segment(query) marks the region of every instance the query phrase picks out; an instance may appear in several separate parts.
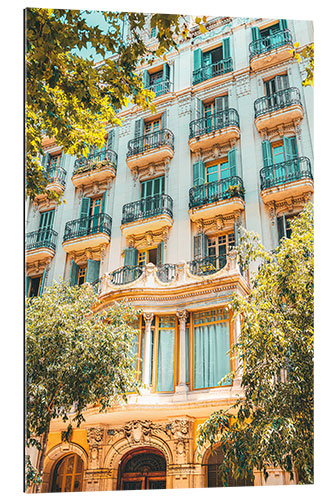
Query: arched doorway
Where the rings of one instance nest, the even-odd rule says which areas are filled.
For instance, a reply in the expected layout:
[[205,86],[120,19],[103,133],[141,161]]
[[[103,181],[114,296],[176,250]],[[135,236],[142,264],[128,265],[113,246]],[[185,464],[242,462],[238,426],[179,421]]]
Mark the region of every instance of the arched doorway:
[[161,489],[166,489],[166,461],[164,455],[157,449],[150,447],[135,449],[124,456],[119,466],[118,483],[118,489],[123,490]]
[[73,453],[66,456],[59,460],[55,467],[53,475],[52,483],[51,492],[78,492],[82,491],[83,467],[83,461],[78,455]]
[[[224,485],[222,482],[221,477],[219,472],[219,468],[223,460],[223,454],[221,448],[217,448],[213,453],[211,453],[208,459],[207,468],[208,483],[207,484],[208,487],[223,487]],[[228,478],[228,487],[243,486],[253,486],[254,484],[252,480],[248,478],[244,479],[239,478],[237,479],[230,475]]]

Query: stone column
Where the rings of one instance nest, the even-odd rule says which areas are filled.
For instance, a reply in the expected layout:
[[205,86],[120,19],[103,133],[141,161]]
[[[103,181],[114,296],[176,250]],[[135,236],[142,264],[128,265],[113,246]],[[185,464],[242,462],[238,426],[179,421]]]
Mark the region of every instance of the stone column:
[[145,340],[144,344],[143,367],[143,384],[149,386],[150,379],[151,359],[152,351],[151,353],[152,347],[152,341],[151,343],[152,338],[151,325],[154,317],[154,313],[144,313],[143,315],[145,322]]
[[185,310],[176,312],[179,322],[179,379],[178,384],[176,387],[176,392],[188,392],[188,387],[186,384],[186,354],[187,356],[186,349],[186,320],[189,313]]

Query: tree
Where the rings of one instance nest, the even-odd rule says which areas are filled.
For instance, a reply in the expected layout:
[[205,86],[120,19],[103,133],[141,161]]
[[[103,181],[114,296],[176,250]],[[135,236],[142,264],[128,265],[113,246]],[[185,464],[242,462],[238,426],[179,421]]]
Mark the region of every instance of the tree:
[[[33,199],[37,194],[48,193],[49,198],[60,199],[58,194],[45,191],[48,181],[46,170],[37,157],[42,153],[42,139],[45,135],[56,140],[57,145],[62,147],[64,152],[73,155],[88,155],[90,145],[100,147],[104,144],[105,124],[121,125],[121,121],[117,116],[117,112],[131,103],[154,111],[153,98],[155,93],[144,88],[142,77],[135,72],[139,62],[148,61],[151,65],[155,57],[165,57],[166,52],[172,49],[177,49],[178,40],[186,38],[188,29],[184,16],[155,14],[150,17],[139,13],[122,13],[104,12],[104,17],[110,26],[106,34],[97,26],[88,26],[85,16],[89,11],[29,8],[26,12],[26,194]],[[149,26],[157,28],[157,45],[153,48],[147,48],[142,40],[142,31],[147,21]],[[103,58],[109,53],[117,56],[105,59],[103,64],[96,65],[93,59],[80,56],[80,50],[90,46]],[[130,34],[129,40],[125,41],[122,32],[123,23],[128,26]],[[201,18],[196,18],[196,22],[201,22]],[[202,23],[201,30],[206,31]]]
[[71,421],[63,438],[68,440],[73,423],[79,427],[84,418],[83,412],[87,405],[95,404],[102,412],[118,401],[126,401],[126,393],[135,391],[139,389],[134,366],[136,356],[133,352],[137,331],[133,326],[137,315],[131,307],[124,305],[96,312],[98,305],[96,294],[90,284],[71,287],[66,281],[54,284],[46,289],[41,297],[27,299],[26,310],[26,443],[28,447],[35,446],[40,450],[39,464],[36,471],[28,458],[26,462],[26,478],[27,486],[41,482],[47,441],[51,420],[55,418],[62,418],[64,422]]
[[218,443],[224,454],[221,470],[222,479],[225,485],[230,472],[235,477],[253,477],[253,469],[262,470],[267,478],[267,467],[271,465],[280,467],[293,477],[293,467],[297,471],[299,483],[313,483],[313,308],[313,214],[312,205],[308,204],[302,213],[293,219],[291,238],[283,238],[276,251],[269,252],[264,249],[256,235],[247,232],[242,236],[239,250],[240,262],[245,269],[254,260],[260,265],[253,279],[250,294],[246,297],[234,296],[233,303],[234,315],[240,315],[242,323],[240,335],[232,350],[240,368],[229,376],[233,378],[239,373],[244,394],[230,409],[215,411],[200,429],[198,444],[201,449],[208,442],[212,447]]
[[307,61],[309,65],[305,68],[306,70],[306,76],[302,83],[303,86],[314,86],[314,44],[312,43],[304,47],[300,53],[296,52],[296,50],[299,46],[298,41],[294,45],[294,49],[295,50],[291,51],[294,57],[298,63],[301,63],[301,58]]

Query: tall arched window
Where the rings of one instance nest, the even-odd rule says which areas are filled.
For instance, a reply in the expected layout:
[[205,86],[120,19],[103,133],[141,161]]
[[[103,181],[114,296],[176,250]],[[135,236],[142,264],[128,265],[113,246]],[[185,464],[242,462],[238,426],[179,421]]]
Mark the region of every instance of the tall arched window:
[[74,454],[70,454],[61,459],[57,464],[54,471],[51,492],[78,492],[82,491],[83,467],[83,461],[78,455]]
[[[208,472],[208,482],[207,487],[223,487],[224,485],[222,482],[219,470],[221,464],[223,459],[223,454],[221,448],[217,448],[209,457],[207,466]],[[254,484],[252,480],[248,478],[246,479],[242,479],[238,478],[237,480],[230,475],[228,479],[228,487],[241,486],[253,486]]]
[[152,489],[166,489],[166,461],[162,453],[154,448],[147,447],[132,451],[123,458],[119,468],[119,476],[118,489],[125,490]]

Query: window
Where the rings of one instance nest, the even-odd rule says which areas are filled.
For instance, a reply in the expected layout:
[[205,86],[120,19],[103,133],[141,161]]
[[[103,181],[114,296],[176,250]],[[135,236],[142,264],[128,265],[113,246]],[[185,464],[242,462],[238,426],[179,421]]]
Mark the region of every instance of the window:
[[138,252],[138,266],[142,267],[145,265],[149,263],[157,264],[157,248],[151,248],[151,249]]
[[[219,470],[221,464],[223,460],[223,454],[221,448],[219,448],[210,454],[208,461],[207,468],[208,482],[207,487],[223,487],[224,485],[222,482]],[[254,485],[252,480],[248,478],[246,479],[234,479],[230,474],[227,483],[227,487],[246,486],[252,486]]]
[[159,136],[158,132],[161,128],[161,121],[162,120],[158,119],[153,121],[147,122],[145,122],[144,141],[144,148],[150,148],[156,146],[157,148],[159,141]]
[[164,193],[165,185],[165,178],[166,177],[162,176],[150,180],[141,182],[141,199],[142,199]]
[[[194,313],[193,317],[194,333],[193,331],[194,343],[194,389],[199,389],[219,386],[218,385],[221,379],[230,372],[230,356],[228,352],[230,348],[229,323],[229,313],[226,308],[219,308],[219,309]],[[224,381],[223,386],[229,383]]]
[[278,32],[280,31],[280,27],[279,22],[276,23],[266,28],[260,29],[260,32],[261,38],[266,38],[273,35]]
[[230,167],[228,161],[228,157],[226,157],[218,163],[214,164],[215,165],[206,166],[206,183],[210,182],[217,181],[230,177]]
[[265,88],[265,92],[267,97],[271,96],[277,92],[281,90],[286,90],[289,86],[288,80],[288,76],[289,75],[285,74],[284,75],[280,75],[276,76],[273,78],[264,82]]
[[39,226],[37,236],[37,241],[41,244],[38,246],[44,245],[50,242],[52,234],[52,230],[55,210],[51,210],[41,213],[40,218]]
[[[298,156],[297,148],[296,137],[284,137],[282,141],[278,141],[271,143],[268,141],[264,141],[262,144],[263,153],[264,167],[275,165],[279,165],[290,160],[297,160]],[[291,166],[292,168],[294,164],[297,168],[298,162],[293,161]]]
[[193,72],[193,85],[213,77],[232,71],[232,61],[230,55],[230,38],[224,38],[222,45],[219,46],[209,51],[203,52],[200,48],[194,49]]
[[86,282],[86,277],[87,265],[80,265],[78,269],[78,279],[76,284],[80,286],[81,285]]
[[283,214],[283,215],[277,218],[277,225],[279,241],[280,242],[283,237],[290,238],[292,230],[290,224],[292,220],[295,216],[295,214],[291,215],[287,215]]
[[88,259],[87,263],[78,265],[74,260],[71,261],[70,274],[69,278],[69,282],[71,286],[80,285],[87,282],[92,283],[96,282],[99,278],[100,266],[100,261],[96,261],[91,259]]
[[174,391],[175,379],[175,372],[174,368],[175,362],[175,352],[176,318],[172,314],[171,316],[161,316],[157,318],[157,323],[158,327],[154,341],[154,361],[155,359],[154,368],[154,376],[156,391],[159,392],[170,392]]
[[60,166],[61,160],[61,154],[56,154],[58,155],[51,155],[50,157],[50,161],[48,167],[48,172],[53,172]]
[[208,257],[212,257],[217,258],[216,264],[219,269],[225,266],[227,253],[233,248],[235,247],[235,236],[233,232],[227,234],[211,237],[207,237],[207,253]]
[[30,283],[30,285],[28,291],[28,297],[36,297],[40,295],[40,288],[42,280],[42,275],[35,277],[31,277],[29,281]]
[[83,473],[83,461],[78,455],[74,454],[70,454],[64,458],[59,461],[55,468],[53,476],[52,487],[51,492],[77,492],[82,491]]

